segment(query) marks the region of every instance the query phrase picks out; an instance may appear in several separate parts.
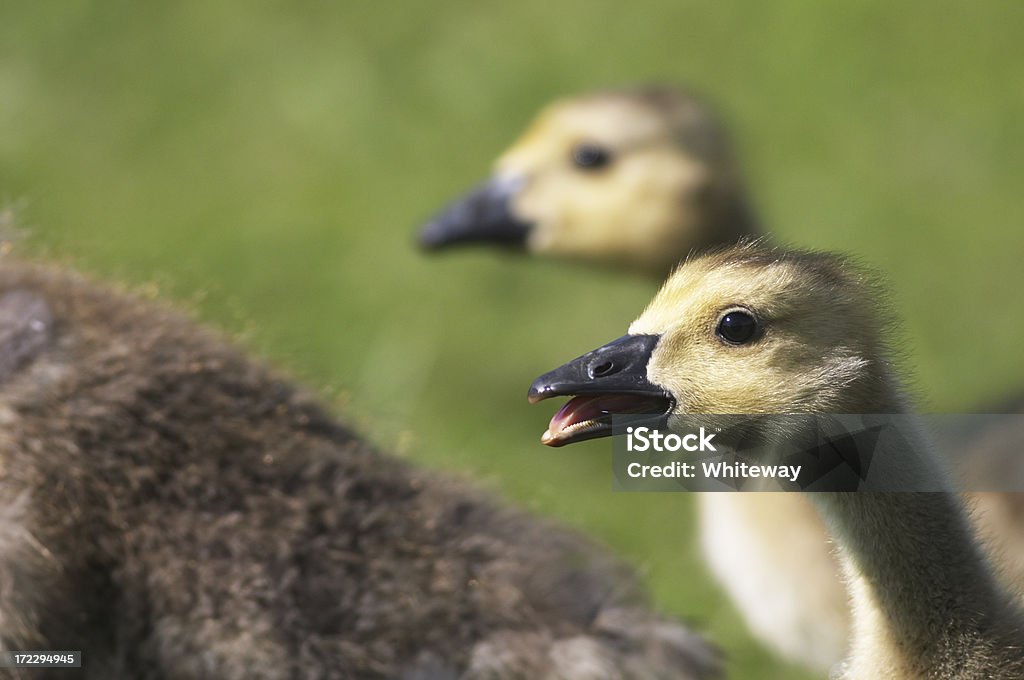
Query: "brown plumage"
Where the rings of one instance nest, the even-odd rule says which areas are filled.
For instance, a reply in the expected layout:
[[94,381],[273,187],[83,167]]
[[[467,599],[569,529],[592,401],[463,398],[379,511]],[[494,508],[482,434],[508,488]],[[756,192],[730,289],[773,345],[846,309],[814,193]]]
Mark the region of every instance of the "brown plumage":
[[[0,642],[7,649],[82,649],[88,678],[410,678],[708,678],[718,675],[714,649],[686,629],[650,612],[631,571],[578,535],[490,501],[461,483],[427,473],[374,449],[323,411],[314,399],[178,313],[51,268],[1,261],[0,280]],[[61,672],[5,670],[5,678],[65,677]]]

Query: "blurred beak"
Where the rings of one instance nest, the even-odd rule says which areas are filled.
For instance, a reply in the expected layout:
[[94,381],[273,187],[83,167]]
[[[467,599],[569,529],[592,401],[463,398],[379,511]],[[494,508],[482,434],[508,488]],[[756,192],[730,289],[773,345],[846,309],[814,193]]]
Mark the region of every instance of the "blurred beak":
[[512,210],[512,200],[523,183],[516,178],[493,177],[475,187],[463,196],[449,204],[436,216],[420,228],[418,235],[418,243],[424,250],[433,251],[457,245],[476,244],[489,244],[515,248],[524,248],[531,225],[515,216]]
[[647,366],[661,335],[626,335],[573,360],[535,380],[527,395],[531,403],[558,396],[573,396],[552,419],[541,441],[551,447],[611,435],[613,415],[628,415],[637,417],[630,422],[663,424],[675,403],[672,395],[662,388],[650,383],[647,377]]

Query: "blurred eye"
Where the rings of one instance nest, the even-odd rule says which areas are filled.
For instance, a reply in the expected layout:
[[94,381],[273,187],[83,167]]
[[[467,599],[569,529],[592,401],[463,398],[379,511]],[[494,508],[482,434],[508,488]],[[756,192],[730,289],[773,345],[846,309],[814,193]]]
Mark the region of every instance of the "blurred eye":
[[587,170],[594,170],[602,168],[609,164],[612,158],[610,153],[607,149],[592,143],[582,143],[574,148],[572,154],[573,163],[578,167]]
[[752,315],[744,311],[737,310],[728,312],[721,318],[716,332],[719,337],[729,343],[738,345],[746,343],[753,339],[758,329],[757,323]]

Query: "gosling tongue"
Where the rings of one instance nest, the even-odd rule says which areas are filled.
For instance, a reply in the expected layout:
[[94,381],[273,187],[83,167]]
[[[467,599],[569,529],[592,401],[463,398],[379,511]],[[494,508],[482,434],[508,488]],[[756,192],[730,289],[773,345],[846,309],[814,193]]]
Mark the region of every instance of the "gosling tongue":
[[578,435],[599,423],[610,424],[610,416],[614,414],[630,414],[659,413],[664,407],[661,399],[644,395],[632,394],[598,394],[573,397],[554,415],[541,439],[542,443],[551,446],[560,446],[569,442],[570,437],[574,434]]

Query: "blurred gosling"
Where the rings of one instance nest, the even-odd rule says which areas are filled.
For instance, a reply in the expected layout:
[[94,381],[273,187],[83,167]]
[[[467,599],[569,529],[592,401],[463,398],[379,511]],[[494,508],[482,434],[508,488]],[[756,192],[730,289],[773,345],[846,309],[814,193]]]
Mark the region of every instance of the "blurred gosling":
[[[182,315],[55,268],[23,264],[0,259],[0,539],[0,649],[80,649],[84,654],[82,678],[218,678],[228,680],[347,678],[460,679],[535,678],[700,680],[719,676],[716,650],[686,628],[651,612],[631,571],[579,535],[493,502],[491,496],[378,451],[325,412],[314,398]],[[62,669],[4,670],[3,678],[65,678]]]

